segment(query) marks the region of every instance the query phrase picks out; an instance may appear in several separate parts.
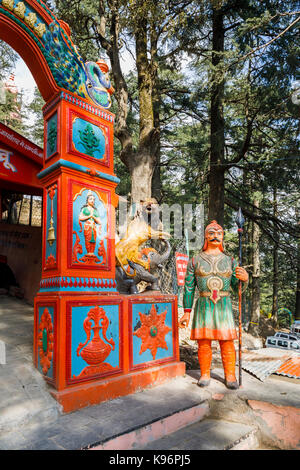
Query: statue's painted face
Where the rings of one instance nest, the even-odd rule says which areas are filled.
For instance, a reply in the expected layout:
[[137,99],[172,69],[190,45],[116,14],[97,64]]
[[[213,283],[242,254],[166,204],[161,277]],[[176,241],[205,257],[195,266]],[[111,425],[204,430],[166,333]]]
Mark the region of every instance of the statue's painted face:
[[89,195],[91,196],[88,196],[87,200],[87,204],[93,206],[95,205],[95,197],[93,195]]
[[216,247],[220,245],[222,245],[224,235],[223,230],[214,228],[209,228],[207,232],[206,233],[206,238],[209,246],[210,245],[212,247]]

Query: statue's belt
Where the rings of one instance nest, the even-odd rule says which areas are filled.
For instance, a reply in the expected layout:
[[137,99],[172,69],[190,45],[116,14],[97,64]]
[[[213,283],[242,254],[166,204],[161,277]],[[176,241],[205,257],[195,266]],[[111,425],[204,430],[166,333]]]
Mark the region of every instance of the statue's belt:
[[[228,291],[218,291],[218,296],[222,297],[229,296],[230,294],[230,292]],[[200,292],[199,295],[201,297],[210,297],[212,296],[212,292],[210,291],[208,292]]]

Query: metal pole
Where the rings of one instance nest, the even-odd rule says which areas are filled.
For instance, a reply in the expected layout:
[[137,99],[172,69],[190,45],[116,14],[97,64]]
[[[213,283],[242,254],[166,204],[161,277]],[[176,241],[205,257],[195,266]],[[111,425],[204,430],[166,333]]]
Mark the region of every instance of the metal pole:
[[[243,282],[239,281],[239,385],[241,388],[242,382],[242,283]],[[239,228],[238,230],[239,234],[239,266],[243,265],[242,264],[242,235],[243,229]]]
[[[239,280],[239,287],[238,291],[239,297],[239,385],[241,388],[242,382],[242,284]],[[239,241],[239,266],[243,265],[242,264],[242,240],[243,228],[245,220],[242,213],[241,208],[239,208],[236,218],[236,222],[238,227]]]

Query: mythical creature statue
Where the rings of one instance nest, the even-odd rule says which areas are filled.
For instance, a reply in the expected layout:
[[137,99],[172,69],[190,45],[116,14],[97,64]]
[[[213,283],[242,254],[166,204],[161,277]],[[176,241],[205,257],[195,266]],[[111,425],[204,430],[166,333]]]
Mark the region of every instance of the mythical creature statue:
[[[140,203],[140,208],[134,218],[129,224],[125,235],[116,245],[116,279],[118,291],[123,294],[138,294],[137,284],[142,281],[150,283],[147,290],[158,291],[158,277],[153,274],[153,271],[169,258],[171,248],[169,242],[170,234],[162,231],[162,224],[159,218],[159,214],[158,205],[155,199],[149,199]],[[162,254],[153,248],[143,246],[149,239],[161,240],[164,245],[164,250]]]

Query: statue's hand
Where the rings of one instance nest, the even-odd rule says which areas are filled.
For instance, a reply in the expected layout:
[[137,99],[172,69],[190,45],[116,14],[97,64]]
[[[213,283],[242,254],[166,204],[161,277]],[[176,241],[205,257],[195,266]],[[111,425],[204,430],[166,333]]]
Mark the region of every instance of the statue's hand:
[[185,312],[184,314],[179,321],[179,328],[186,328],[188,326],[190,319],[190,312]]
[[247,271],[242,267],[237,267],[235,273],[237,278],[243,282],[247,282],[249,277]]

